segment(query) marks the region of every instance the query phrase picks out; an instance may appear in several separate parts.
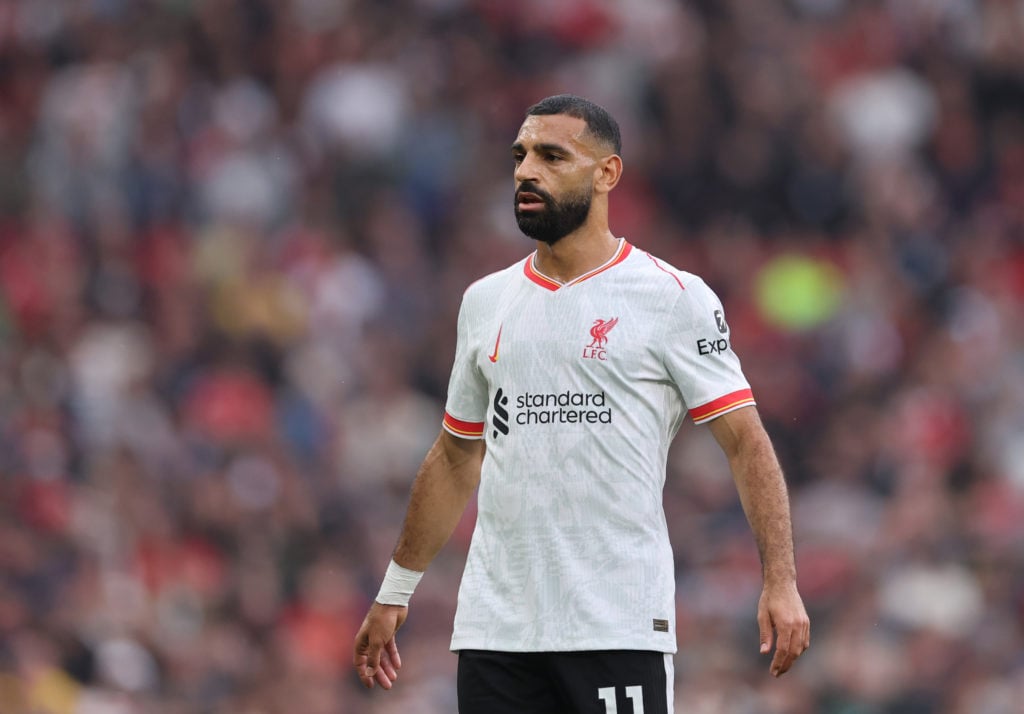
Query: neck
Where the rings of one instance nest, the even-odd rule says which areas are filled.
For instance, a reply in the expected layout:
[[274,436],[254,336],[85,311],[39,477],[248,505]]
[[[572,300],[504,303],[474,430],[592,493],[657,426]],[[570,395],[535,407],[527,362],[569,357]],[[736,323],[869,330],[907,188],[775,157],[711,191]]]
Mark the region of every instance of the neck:
[[563,283],[567,283],[584,274],[599,267],[612,258],[620,241],[606,228],[600,231],[588,232],[582,229],[564,237],[552,245],[537,240],[535,268],[546,276]]

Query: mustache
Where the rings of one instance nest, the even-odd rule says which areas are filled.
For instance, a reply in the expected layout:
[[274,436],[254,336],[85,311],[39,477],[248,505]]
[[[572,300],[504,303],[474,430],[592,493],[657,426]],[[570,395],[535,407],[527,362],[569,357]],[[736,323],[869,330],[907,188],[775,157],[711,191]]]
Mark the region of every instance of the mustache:
[[517,201],[522,193],[531,193],[541,198],[545,203],[550,204],[553,202],[553,197],[548,193],[534,184],[532,181],[525,181],[519,185],[515,193],[515,198]]

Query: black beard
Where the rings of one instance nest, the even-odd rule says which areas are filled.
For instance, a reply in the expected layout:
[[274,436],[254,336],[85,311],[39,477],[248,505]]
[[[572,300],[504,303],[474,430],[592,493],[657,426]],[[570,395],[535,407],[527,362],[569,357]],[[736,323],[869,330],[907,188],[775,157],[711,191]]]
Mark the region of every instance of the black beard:
[[525,188],[521,186],[519,190],[537,194],[544,200],[546,207],[540,211],[520,212],[516,206],[515,215],[519,229],[528,237],[552,245],[581,226],[589,215],[592,199],[591,190],[572,195],[561,201],[556,200],[547,193],[532,187]]

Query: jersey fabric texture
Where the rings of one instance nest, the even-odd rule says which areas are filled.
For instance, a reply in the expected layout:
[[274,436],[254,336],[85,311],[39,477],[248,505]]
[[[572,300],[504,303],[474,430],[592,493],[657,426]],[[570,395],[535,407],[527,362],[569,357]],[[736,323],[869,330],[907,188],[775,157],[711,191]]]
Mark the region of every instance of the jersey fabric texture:
[[731,344],[721,302],[699,277],[669,266],[621,238],[615,255],[606,264],[564,285],[537,272],[533,255],[468,287],[460,309],[457,344],[443,424],[456,437],[487,439],[478,495],[478,516],[460,589],[451,648],[520,652],[632,649],[675,653],[674,565],[662,502],[668,448],[687,411],[697,424],[755,402]]

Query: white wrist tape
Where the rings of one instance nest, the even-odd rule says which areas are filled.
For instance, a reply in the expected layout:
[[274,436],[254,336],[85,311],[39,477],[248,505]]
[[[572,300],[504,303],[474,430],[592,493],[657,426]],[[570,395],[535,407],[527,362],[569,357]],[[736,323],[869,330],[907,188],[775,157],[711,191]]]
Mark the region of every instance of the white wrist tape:
[[387,569],[378,594],[375,599],[379,604],[407,606],[414,591],[424,573],[419,571],[410,570],[399,565],[392,559]]

